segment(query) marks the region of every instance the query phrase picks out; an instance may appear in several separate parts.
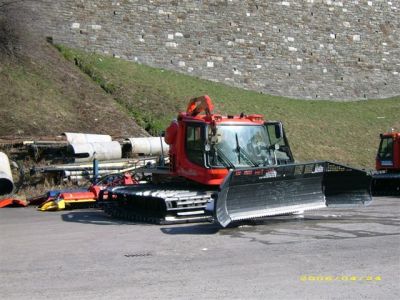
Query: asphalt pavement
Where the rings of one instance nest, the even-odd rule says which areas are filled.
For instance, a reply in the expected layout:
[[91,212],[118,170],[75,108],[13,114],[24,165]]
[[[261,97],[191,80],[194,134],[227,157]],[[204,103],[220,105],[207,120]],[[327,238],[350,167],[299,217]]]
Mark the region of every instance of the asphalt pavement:
[[38,212],[33,207],[0,209],[0,299],[276,299],[400,299],[400,198],[381,197],[375,198],[370,206],[356,209],[322,209],[299,215],[275,217],[260,221],[246,223],[234,228],[222,229],[215,225],[207,223],[163,226],[125,222],[112,219],[99,210],[91,209],[54,212]]

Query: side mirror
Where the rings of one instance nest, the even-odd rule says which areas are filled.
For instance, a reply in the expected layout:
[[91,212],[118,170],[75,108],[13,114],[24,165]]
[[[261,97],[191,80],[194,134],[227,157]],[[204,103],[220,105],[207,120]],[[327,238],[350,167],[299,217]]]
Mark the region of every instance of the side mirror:
[[212,136],[210,142],[211,140],[211,144],[219,144],[222,140],[222,135],[218,133],[214,136]]
[[277,142],[277,144],[270,145],[270,146],[266,148],[270,150],[275,150],[276,151],[280,150],[280,146]]

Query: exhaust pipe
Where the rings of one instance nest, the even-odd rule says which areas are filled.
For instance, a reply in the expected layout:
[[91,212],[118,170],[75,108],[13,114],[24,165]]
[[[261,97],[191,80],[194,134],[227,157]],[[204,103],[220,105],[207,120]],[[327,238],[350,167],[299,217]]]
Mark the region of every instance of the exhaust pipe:
[[10,165],[9,160],[6,154],[2,152],[0,152],[0,195],[10,194],[14,190],[14,186]]

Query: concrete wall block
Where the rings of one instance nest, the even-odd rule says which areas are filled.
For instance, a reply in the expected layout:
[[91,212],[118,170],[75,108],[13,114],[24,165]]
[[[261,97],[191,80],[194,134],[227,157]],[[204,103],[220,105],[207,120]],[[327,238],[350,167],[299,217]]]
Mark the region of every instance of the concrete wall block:
[[92,28],[90,29],[97,30],[101,30],[102,28],[102,26],[100,25],[94,24],[90,26]]
[[173,48],[177,48],[178,44],[174,42],[166,42],[165,45],[166,47]]
[[79,29],[80,27],[80,23],[72,23],[71,26],[72,29]]

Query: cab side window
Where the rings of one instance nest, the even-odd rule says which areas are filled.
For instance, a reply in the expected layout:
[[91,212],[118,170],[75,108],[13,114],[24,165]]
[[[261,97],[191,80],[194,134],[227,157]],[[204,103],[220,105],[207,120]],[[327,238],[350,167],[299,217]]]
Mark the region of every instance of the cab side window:
[[294,161],[289,145],[288,145],[286,137],[284,136],[279,137],[277,134],[277,123],[269,123],[271,124],[266,124],[266,126],[271,146],[278,144],[279,148],[275,153],[280,163],[290,163],[294,162]]
[[186,131],[186,152],[189,160],[194,163],[198,165],[204,166],[204,127],[198,124],[187,124]]

